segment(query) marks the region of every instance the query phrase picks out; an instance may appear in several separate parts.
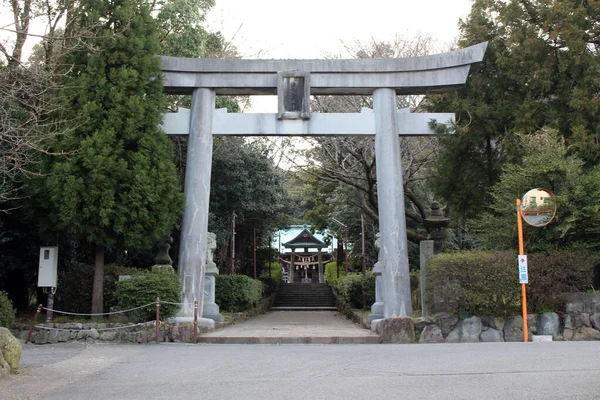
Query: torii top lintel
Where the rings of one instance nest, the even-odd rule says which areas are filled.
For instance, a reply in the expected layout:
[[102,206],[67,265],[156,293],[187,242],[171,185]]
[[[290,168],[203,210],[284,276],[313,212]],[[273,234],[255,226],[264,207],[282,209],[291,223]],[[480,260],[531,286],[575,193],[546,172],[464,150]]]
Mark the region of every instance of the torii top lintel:
[[427,56],[396,59],[338,59],[316,60],[258,60],[236,59],[201,59],[161,56],[165,92],[173,94],[191,94],[195,88],[207,88],[215,90],[216,94],[231,95],[277,95],[278,73],[293,71],[310,75],[310,95],[370,95],[377,88],[393,88],[398,95],[436,93],[450,91],[464,85],[472,65],[482,61],[487,45],[487,41],[473,46],[451,52]]

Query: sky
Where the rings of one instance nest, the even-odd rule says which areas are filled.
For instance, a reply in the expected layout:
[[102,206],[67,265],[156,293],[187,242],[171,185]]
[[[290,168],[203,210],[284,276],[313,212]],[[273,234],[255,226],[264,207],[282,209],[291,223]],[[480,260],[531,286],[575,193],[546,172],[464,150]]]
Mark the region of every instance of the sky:
[[[343,54],[343,43],[351,44],[356,40],[367,42],[371,40],[392,40],[396,35],[413,37],[418,33],[432,35],[440,51],[444,51],[458,39],[458,20],[467,17],[473,0],[371,0],[364,2],[353,0],[215,0],[216,5],[207,16],[206,24],[210,30],[221,31],[226,40],[234,44],[243,58],[298,59],[311,59],[324,58],[329,54]],[[253,96],[251,100],[251,106],[243,112],[277,112],[276,96]],[[12,20],[8,5],[0,1],[0,27],[5,26]],[[27,53],[36,40],[30,37],[26,45]],[[38,26],[33,26],[34,33],[43,33]],[[0,41],[3,36],[0,30]]]
[[[329,54],[338,54],[343,51],[343,43],[353,43],[356,39],[367,43],[372,38],[378,40],[391,40],[397,35],[415,36],[418,32],[431,35],[440,49],[446,49],[458,39],[458,19],[467,17],[471,7],[472,0],[370,0],[364,3],[353,0],[216,0],[216,5],[207,16],[208,29],[222,32],[226,40],[232,42],[244,58],[297,59],[309,59],[324,58]],[[264,96],[259,98],[252,97],[252,108],[245,112],[276,112],[276,98]]]

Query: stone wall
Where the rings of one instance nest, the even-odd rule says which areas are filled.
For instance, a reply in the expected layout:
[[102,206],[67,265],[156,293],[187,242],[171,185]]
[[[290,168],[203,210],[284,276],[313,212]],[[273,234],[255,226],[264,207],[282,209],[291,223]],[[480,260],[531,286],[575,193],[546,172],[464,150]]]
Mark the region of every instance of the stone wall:
[[566,312],[564,320],[564,324],[563,335],[565,340],[600,340],[600,293],[596,294],[571,294],[566,299]]
[[[108,323],[51,323],[39,324],[32,333],[30,342],[36,344],[51,344],[72,341],[112,341],[136,343],[151,343],[156,341],[155,323],[152,321],[132,326],[130,324]],[[161,326],[159,332],[159,342],[193,342],[193,326],[187,326],[178,327],[168,326]],[[11,330],[14,336],[23,341],[27,338],[29,326],[20,326]],[[205,332],[205,328],[198,327],[198,334]]]
[[[36,344],[51,344],[72,341],[84,341],[88,342],[101,341],[112,341],[134,343],[152,343],[156,341],[155,321],[148,322],[134,325],[125,323],[45,323],[37,324],[32,334],[30,342]],[[177,326],[162,322],[159,331],[159,342],[174,342],[193,343],[193,327],[189,324]],[[237,323],[267,312],[274,302],[275,295],[271,295],[260,300],[256,307],[244,312],[231,314],[225,322],[216,324],[216,328]],[[11,331],[14,336],[24,342],[28,335],[29,325],[13,326]],[[208,328],[198,326],[198,336],[208,331]]]
[[[419,343],[460,342],[482,342],[523,341],[523,316],[499,317],[482,317],[474,316],[461,320],[457,316],[446,313],[441,313],[434,317],[428,318],[416,318],[415,323],[415,329]],[[560,315],[552,312],[528,315],[528,323],[529,341],[534,340],[536,336],[552,337],[552,340],[600,340],[600,294],[573,294],[566,297],[566,312]]]

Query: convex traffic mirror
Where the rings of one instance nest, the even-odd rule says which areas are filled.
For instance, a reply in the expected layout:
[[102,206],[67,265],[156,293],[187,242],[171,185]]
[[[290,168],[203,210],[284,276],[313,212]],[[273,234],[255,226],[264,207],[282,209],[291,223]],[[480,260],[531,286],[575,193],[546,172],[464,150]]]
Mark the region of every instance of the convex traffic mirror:
[[552,221],[556,213],[556,202],[555,195],[549,190],[538,188],[529,190],[522,198],[521,205],[521,214],[525,222],[531,226],[540,227],[547,225]]

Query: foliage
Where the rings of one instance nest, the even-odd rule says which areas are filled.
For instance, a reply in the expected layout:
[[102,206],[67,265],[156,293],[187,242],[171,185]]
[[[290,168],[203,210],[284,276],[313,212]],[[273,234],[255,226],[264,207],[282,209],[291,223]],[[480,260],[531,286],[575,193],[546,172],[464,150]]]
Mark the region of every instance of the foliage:
[[[84,266],[72,268],[63,273],[59,282],[58,289],[55,295],[55,308],[69,312],[82,313],[90,313],[91,307],[93,281],[94,277],[94,265],[84,265]],[[136,276],[142,274],[142,270],[117,266],[112,264],[105,266],[104,281],[103,287],[104,307],[103,312],[109,312],[111,307],[119,305],[116,296],[116,288],[118,281],[120,275]]]
[[273,165],[269,149],[258,143],[247,143],[241,138],[226,138],[217,145],[213,155],[209,223],[209,231],[216,233],[219,247],[216,252],[216,261],[222,271],[229,271],[231,264],[231,252],[229,246],[231,239],[232,215],[236,213],[236,259],[243,262],[235,267],[237,273],[250,273],[252,267],[253,233],[256,229],[258,247],[266,247],[272,231],[284,224],[284,214],[288,208],[289,202],[284,186],[281,172]]
[[260,275],[259,280],[264,283],[265,294],[270,294],[275,293],[278,289],[282,281],[283,273],[283,269],[281,263],[272,263],[271,268],[270,275],[269,273],[268,264],[265,271]]
[[159,129],[161,113],[165,106],[159,60],[155,55],[159,48],[155,27],[148,8],[141,0],[124,0],[115,2],[82,1],[78,22],[82,25],[97,24],[94,37],[86,38],[88,46],[69,56],[75,64],[73,77],[62,94],[66,102],[62,116],[70,122],[72,131],[56,142],[56,149],[65,153],[65,157],[53,161],[36,195],[48,201],[53,227],[72,238],[96,245],[96,272],[92,310],[102,310],[102,283],[104,247],[114,245],[143,248],[151,246],[163,235],[169,233],[181,213],[183,198],[177,182],[170,143]]
[[16,310],[14,309],[11,301],[6,293],[0,290],[0,327],[5,327],[10,329],[15,318]]
[[28,68],[17,66],[10,68],[3,68],[0,64],[0,132],[0,211],[6,211],[21,204],[9,203],[10,200],[21,200],[23,196],[22,191],[26,177],[35,174],[40,159],[44,153],[48,151],[48,143],[55,136],[58,125],[47,120],[55,105],[49,94],[53,88],[52,76],[45,71],[39,71],[34,68]]
[[221,310],[229,312],[238,312],[246,310],[255,306],[261,298],[263,286],[262,282],[243,275],[216,275],[216,297],[215,301],[219,306]]
[[[98,37],[91,40],[100,52],[82,54],[85,64],[69,90],[69,102],[66,114],[77,124],[72,133],[58,144],[61,148],[77,152],[53,164],[46,186],[57,214],[57,227],[74,237],[81,238],[89,243],[107,245],[118,243],[128,247],[141,247],[152,245],[162,235],[169,232],[180,213],[183,199],[176,181],[171,149],[168,140],[158,127],[164,103],[159,60],[153,55],[158,51],[153,22],[146,7],[128,1],[115,3],[114,7],[91,6],[91,12],[110,16],[98,32]],[[122,32],[113,30],[127,23],[130,27]]]
[[[508,251],[474,251],[464,252],[442,253],[434,256],[428,267],[428,292],[435,302],[437,307],[479,315],[491,315],[496,316],[518,314],[521,306],[521,292],[518,278],[517,253]],[[564,295],[568,293],[584,291],[591,286],[593,265],[597,262],[597,257],[586,251],[552,251],[543,253],[528,254],[529,280],[527,290],[529,311],[534,313],[549,309],[560,311],[564,309]]]
[[523,153],[512,143],[515,133],[532,134],[544,126],[555,129],[565,138],[587,167],[594,166],[600,158],[600,104],[597,100],[600,87],[598,76],[600,69],[599,39],[600,33],[596,22],[600,16],[600,5],[597,1],[583,2],[573,0],[536,2],[513,0],[475,0],[469,17],[460,24],[461,35],[459,46],[464,47],[489,40],[483,63],[469,78],[464,89],[445,95],[428,97],[429,110],[457,112],[456,134],[442,137],[438,163],[433,170],[431,182],[437,193],[445,198],[459,216],[475,217],[489,200],[488,189],[498,181],[503,165],[508,162],[518,163]]
[[340,273],[340,277],[336,282],[335,288],[337,293],[344,298],[346,302],[347,302],[356,308],[370,307],[375,301],[375,275],[369,270],[364,277],[362,273],[358,274],[351,274],[343,276]]
[[532,136],[519,135],[516,142],[525,154],[520,162],[506,164],[501,174],[499,183],[490,190],[491,202],[484,213],[471,224],[478,233],[478,237],[486,247],[497,249],[517,248],[517,241],[515,199],[520,198],[530,189],[537,188],[548,189],[556,195],[557,207],[556,220],[545,227],[535,228],[524,224],[524,237],[527,251],[535,251],[565,247],[584,247],[597,250],[600,246],[600,206],[597,199],[600,198],[600,167],[585,168],[584,161],[574,154],[569,155],[563,138],[555,130],[543,130]]
[[[325,274],[327,282],[334,288],[337,290],[337,284],[338,280],[337,275],[337,262],[330,262],[325,265]],[[346,273],[343,265],[341,265],[339,272],[340,279],[346,276]]]
[[[120,309],[125,310],[152,303],[152,305],[143,308],[139,310],[128,312],[126,315],[138,321],[147,321],[156,319],[156,309],[154,304],[157,297],[162,301],[174,303],[179,303],[181,298],[181,285],[177,275],[171,272],[163,271],[150,271],[116,283],[116,291],[115,295]],[[173,304],[161,303],[160,310],[160,318],[162,320],[175,315],[179,308],[179,304]]]
[[223,45],[223,39],[220,33],[213,33],[208,31],[201,25],[205,20],[206,13],[214,6],[214,0],[162,0],[156,2],[157,10],[155,21],[158,27],[158,39],[160,43],[160,54],[163,55],[196,58],[208,58],[217,56],[226,50]]

